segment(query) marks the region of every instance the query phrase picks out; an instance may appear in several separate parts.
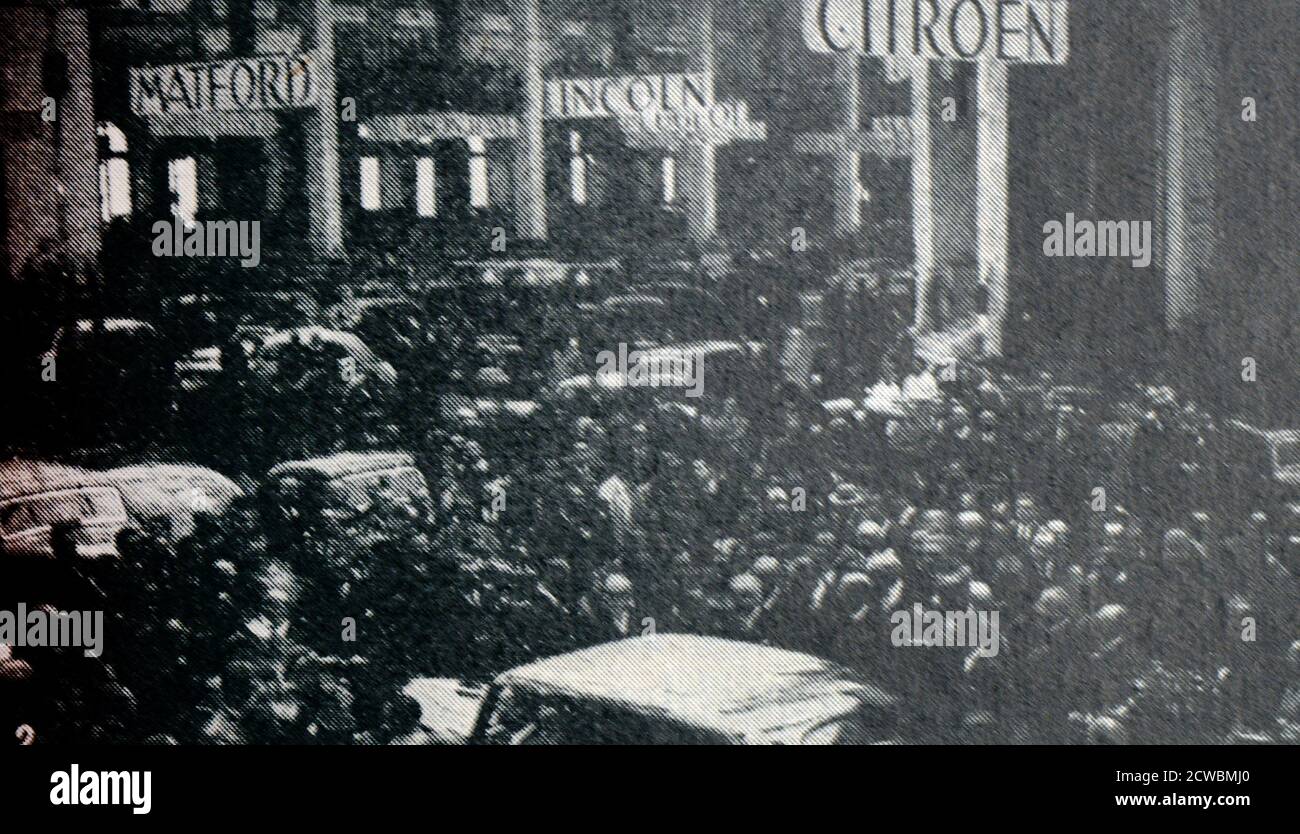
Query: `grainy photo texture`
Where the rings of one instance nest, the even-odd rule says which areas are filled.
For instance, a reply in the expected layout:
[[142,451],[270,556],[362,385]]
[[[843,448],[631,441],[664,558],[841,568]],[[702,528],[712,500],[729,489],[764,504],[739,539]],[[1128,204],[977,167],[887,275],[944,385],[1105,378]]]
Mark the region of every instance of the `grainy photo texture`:
[[[850,744],[1282,744],[1300,741],[1300,274],[1297,262],[1297,2],[1281,0],[0,0],[0,371],[6,418],[0,453],[0,738],[17,745]],[[98,776],[76,764],[53,779],[50,802],[81,803]]]

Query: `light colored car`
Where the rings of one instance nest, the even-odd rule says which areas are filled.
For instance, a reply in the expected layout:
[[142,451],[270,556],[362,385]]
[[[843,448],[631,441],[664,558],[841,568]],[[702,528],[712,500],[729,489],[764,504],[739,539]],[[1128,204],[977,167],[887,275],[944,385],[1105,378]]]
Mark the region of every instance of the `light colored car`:
[[16,459],[0,462],[0,545],[8,555],[53,556],[52,530],[63,523],[76,526],[78,553],[87,559],[116,556],[116,536],[123,528],[155,520],[164,521],[174,541],[182,540],[193,532],[195,515],[204,513],[221,516],[243,492],[233,481],[210,469],[181,464],[146,464],[99,471],[42,461]]
[[894,741],[894,698],[839,665],[807,654],[726,639],[680,634],[661,634],[626,639],[532,662],[500,674],[489,685],[474,687],[449,679],[416,679],[403,690],[420,704],[424,730],[437,742],[503,745],[550,744],[863,744]]

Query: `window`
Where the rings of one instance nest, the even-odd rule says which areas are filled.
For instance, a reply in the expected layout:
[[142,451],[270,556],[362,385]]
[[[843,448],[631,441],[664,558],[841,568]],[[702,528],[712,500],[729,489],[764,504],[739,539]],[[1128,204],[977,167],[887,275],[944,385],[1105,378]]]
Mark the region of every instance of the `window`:
[[125,158],[115,157],[100,161],[99,170],[101,201],[101,217],[106,223],[116,217],[130,216],[131,211],[130,175],[129,164]]
[[676,176],[677,172],[676,165],[676,161],[674,157],[669,156],[662,159],[662,200],[665,205],[670,205],[675,201],[676,191]]
[[572,202],[576,205],[587,205],[587,161],[582,152],[582,139],[581,134],[572,130],[569,135],[570,143],[570,177]]
[[182,158],[170,160],[168,164],[168,178],[169,190],[172,196],[171,213],[188,224],[196,218],[198,203],[197,174],[197,166],[193,157]]
[[428,157],[416,158],[416,216],[430,218],[437,216],[437,186],[435,162],[433,158]]
[[571,199],[574,205],[583,206],[599,201],[598,193],[600,181],[595,171],[596,163],[594,158],[591,154],[583,152],[582,135],[576,131],[570,131],[570,169]]
[[489,193],[488,160],[486,153],[486,143],[483,137],[473,136],[466,139],[469,152],[470,205],[475,208],[487,208],[490,202]]
[[365,210],[370,211],[380,210],[381,205],[380,167],[378,157],[361,157],[360,162],[359,180],[360,200],[361,207]]

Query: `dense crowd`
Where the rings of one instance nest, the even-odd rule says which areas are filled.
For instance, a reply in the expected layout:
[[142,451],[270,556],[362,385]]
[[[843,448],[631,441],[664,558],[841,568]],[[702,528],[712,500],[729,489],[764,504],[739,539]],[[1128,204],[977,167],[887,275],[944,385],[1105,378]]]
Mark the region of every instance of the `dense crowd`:
[[[268,519],[294,510],[251,497],[221,518],[204,518],[180,546],[159,528],[123,532],[120,569],[79,585],[114,614],[108,651],[99,661],[54,657],[38,677],[24,660],[2,657],[5,678],[30,678],[14,721],[45,741],[421,743],[419,706],[400,690],[411,677],[437,675],[481,682],[520,662],[622,637],[678,631],[768,643],[839,661],[897,697],[900,740],[1117,743],[1300,739],[1300,559],[1283,508],[1220,495],[1212,486],[1214,420],[1159,388],[1108,403],[1073,402],[1045,378],[1029,384],[975,365],[949,380],[918,362],[905,376],[886,367],[880,382],[856,397],[828,403],[796,385],[777,388],[773,407],[749,409],[733,398],[653,400],[574,394],[548,403],[526,453],[494,447],[504,434],[477,420],[435,429],[423,444],[430,503],[380,494],[355,520],[319,523],[268,545]],[[930,610],[999,612],[1001,639],[996,655],[967,648],[898,646],[890,616],[919,604]],[[1119,417],[1133,425],[1132,454],[1101,455],[1104,422]]]

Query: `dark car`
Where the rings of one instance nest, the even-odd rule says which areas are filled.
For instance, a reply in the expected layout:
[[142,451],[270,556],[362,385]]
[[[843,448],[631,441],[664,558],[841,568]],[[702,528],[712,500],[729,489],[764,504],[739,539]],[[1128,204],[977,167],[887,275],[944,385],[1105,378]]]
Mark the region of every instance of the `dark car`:
[[42,365],[44,383],[38,390],[45,394],[51,425],[66,428],[54,435],[58,442],[89,446],[133,436],[147,436],[164,422],[167,412],[171,358],[168,347],[152,324],[137,319],[78,320],[72,327],[60,327]]
[[[1220,467],[1219,493],[1238,509],[1237,517],[1243,517],[1251,511],[1264,511],[1277,520],[1300,519],[1300,430],[1264,430],[1237,420],[1231,420],[1223,428],[1218,437],[1220,448],[1217,456]],[[1287,521],[1286,534],[1300,534],[1295,521]]]
[[[309,537],[319,543],[353,553],[363,552],[370,539],[386,535],[389,522],[416,529],[430,522],[434,513],[428,483],[409,454],[398,452],[348,452],[325,457],[281,463],[268,471],[261,496],[268,540],[288,548]],[[383,516],[380,511],[402,513],[395,517]]]

